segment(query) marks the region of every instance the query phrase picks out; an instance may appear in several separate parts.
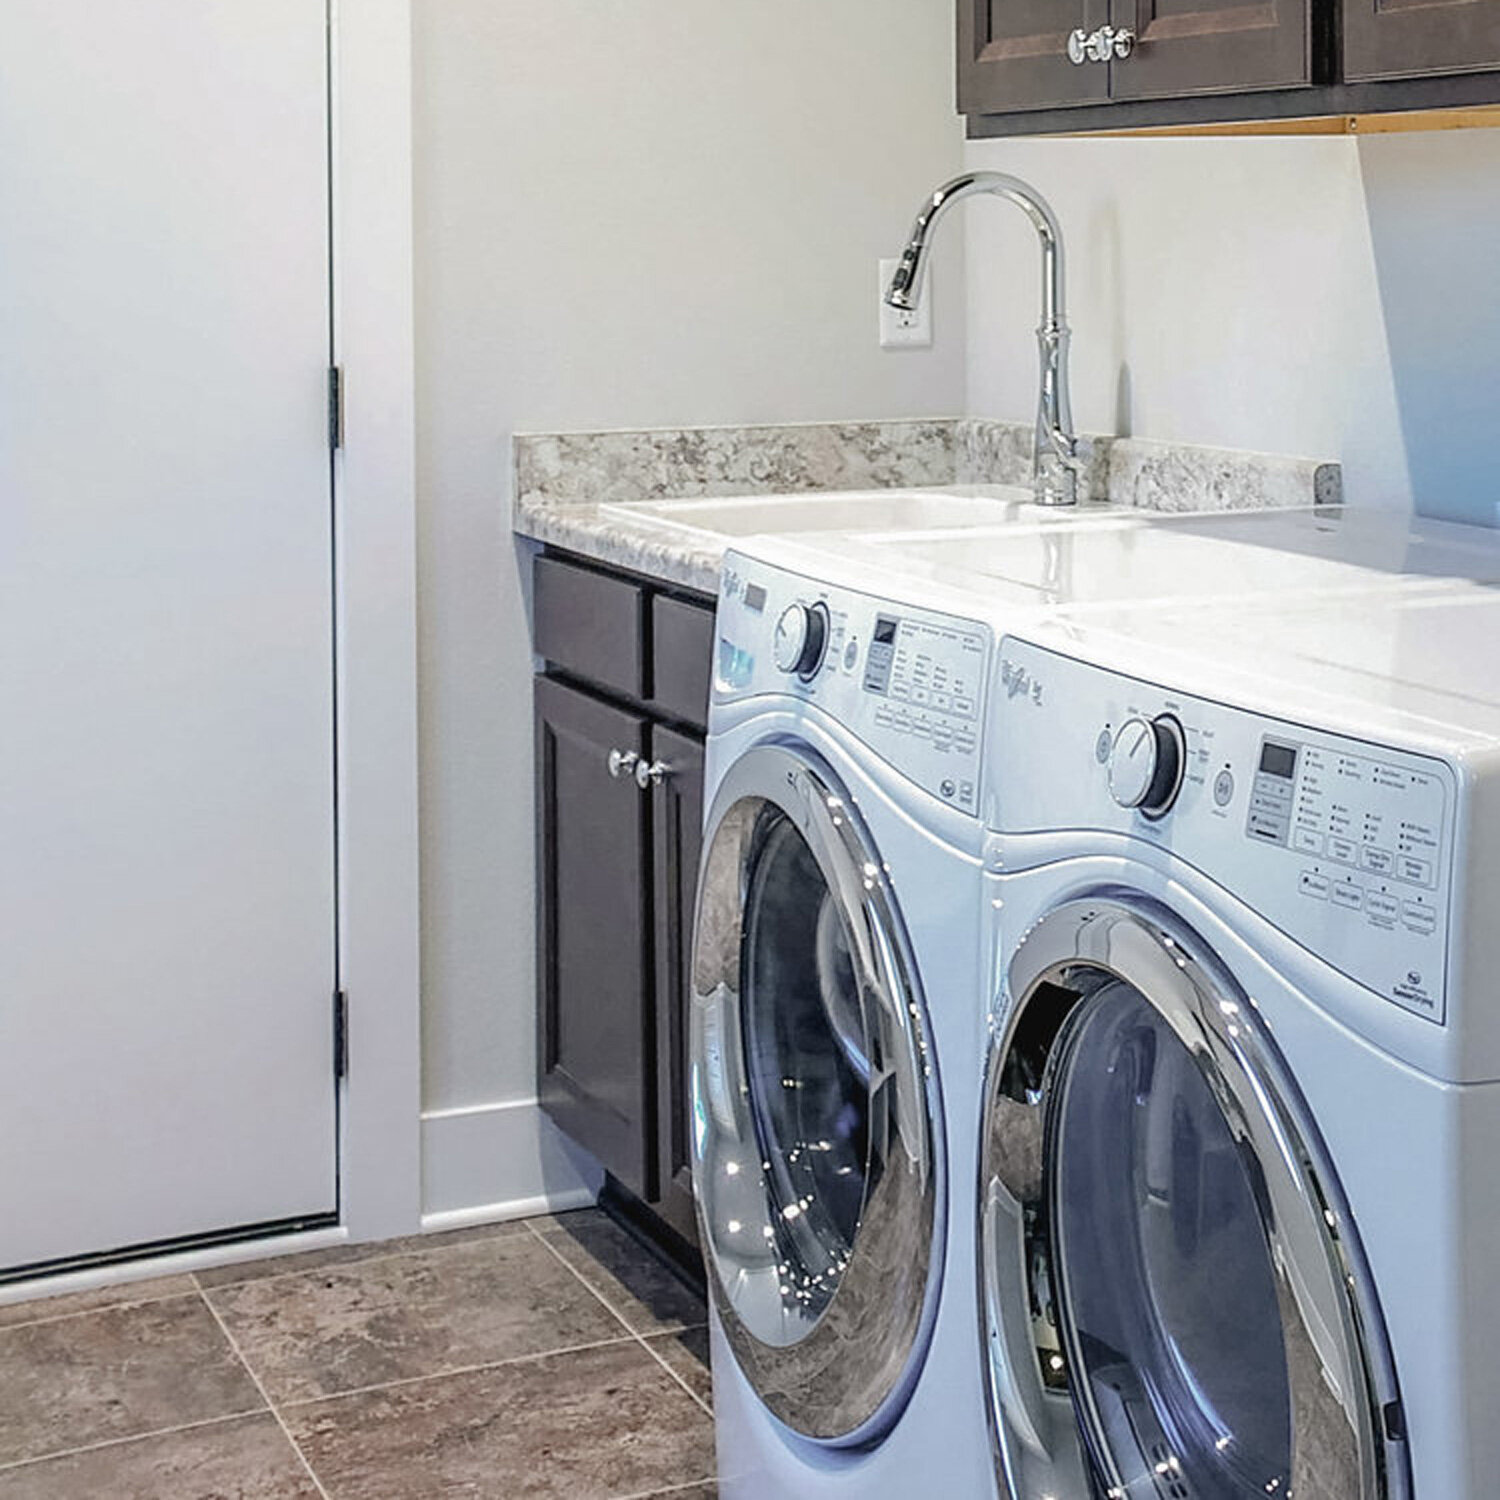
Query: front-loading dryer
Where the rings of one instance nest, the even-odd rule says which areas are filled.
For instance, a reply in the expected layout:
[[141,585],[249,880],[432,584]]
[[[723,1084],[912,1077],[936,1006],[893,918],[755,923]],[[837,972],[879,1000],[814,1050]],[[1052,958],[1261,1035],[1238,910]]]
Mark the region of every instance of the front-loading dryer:
[[1482,1500],[1500,1466],[1500,1052],[1500,1007],[1491,1004],[1500,951],[1500,602],[1488,588],[1384,589],[1332,603],[1288,600],[1039,622],[1002,640],[997,672],[1029,690],[995,698],[987,884],[999,931],[980,1149],[977,1287],[996,1478],[1010,1500],[1260,1500]]

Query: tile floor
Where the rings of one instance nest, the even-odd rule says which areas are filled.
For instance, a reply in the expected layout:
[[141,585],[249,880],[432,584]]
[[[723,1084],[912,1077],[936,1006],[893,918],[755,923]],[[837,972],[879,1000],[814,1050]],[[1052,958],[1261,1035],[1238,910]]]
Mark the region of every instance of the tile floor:
[[587,1212],[373,1245],[338,1248],[0,1308],[0,1500],[595,1500],[712,1500],[714,1461],[704,1309],[700,1300],[605,1215]]

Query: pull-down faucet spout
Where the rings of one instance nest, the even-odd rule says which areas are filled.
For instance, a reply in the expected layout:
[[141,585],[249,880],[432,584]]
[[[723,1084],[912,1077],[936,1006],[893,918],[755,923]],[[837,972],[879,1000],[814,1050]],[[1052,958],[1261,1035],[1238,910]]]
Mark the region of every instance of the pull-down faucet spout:
[[915,309],[922,294],[922,278],[932,230],[949,207],[964,198],[981,193],[998,195],[1024,211],[1039,236],[1041,251],[1041,320],[1037,330],[1040,366],[1036,425],[1033,446],[1033,486],[1038,503],[1050,505],[1073,505],[1078,499],[1078,477],[1085,464],[1080,442],[1073,430],[1068,379],[1069,330],[1066,323],[1064,253],[1061,231],[1052,209],[1037,191],[1019,178],[993,171],[978,171],[957,177],[938,188],[919,213],[885,298],[890,306],[904,310]]

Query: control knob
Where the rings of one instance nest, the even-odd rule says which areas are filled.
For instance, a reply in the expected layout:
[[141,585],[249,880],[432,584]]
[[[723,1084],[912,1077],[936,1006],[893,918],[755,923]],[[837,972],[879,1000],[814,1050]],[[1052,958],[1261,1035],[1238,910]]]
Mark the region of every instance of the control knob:
[[1160,818],[1171,808],[1181,787],[1186,763],[1186,741],[1180,722],[1169,713],[1150,719],[1137,715],[1129,717],[1114,735],[1107,761],[1109,790],[1114,800],[1122,807],[1138,809],[1146,818]]
[[829,638],[829,614],[826,604],[819,602],[812,605],[794,603],[783,611],[775,627],[773,654],[777,668],[788,673],[794,673],[804,681],[811,681],[822,664]]

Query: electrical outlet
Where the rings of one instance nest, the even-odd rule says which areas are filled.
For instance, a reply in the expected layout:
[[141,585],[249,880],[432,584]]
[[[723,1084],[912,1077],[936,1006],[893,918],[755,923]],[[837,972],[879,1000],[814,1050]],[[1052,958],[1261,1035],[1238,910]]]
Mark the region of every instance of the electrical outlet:
[[878,262],[879,278],[879,343],[882,348],[903,348],[930,347],[932,343],[931,308],[931,272],[924,272],[921,294],[916,310],[902,310],[891,307],[885,300],[885,295],[899,263],[898,259],[883,259]]

